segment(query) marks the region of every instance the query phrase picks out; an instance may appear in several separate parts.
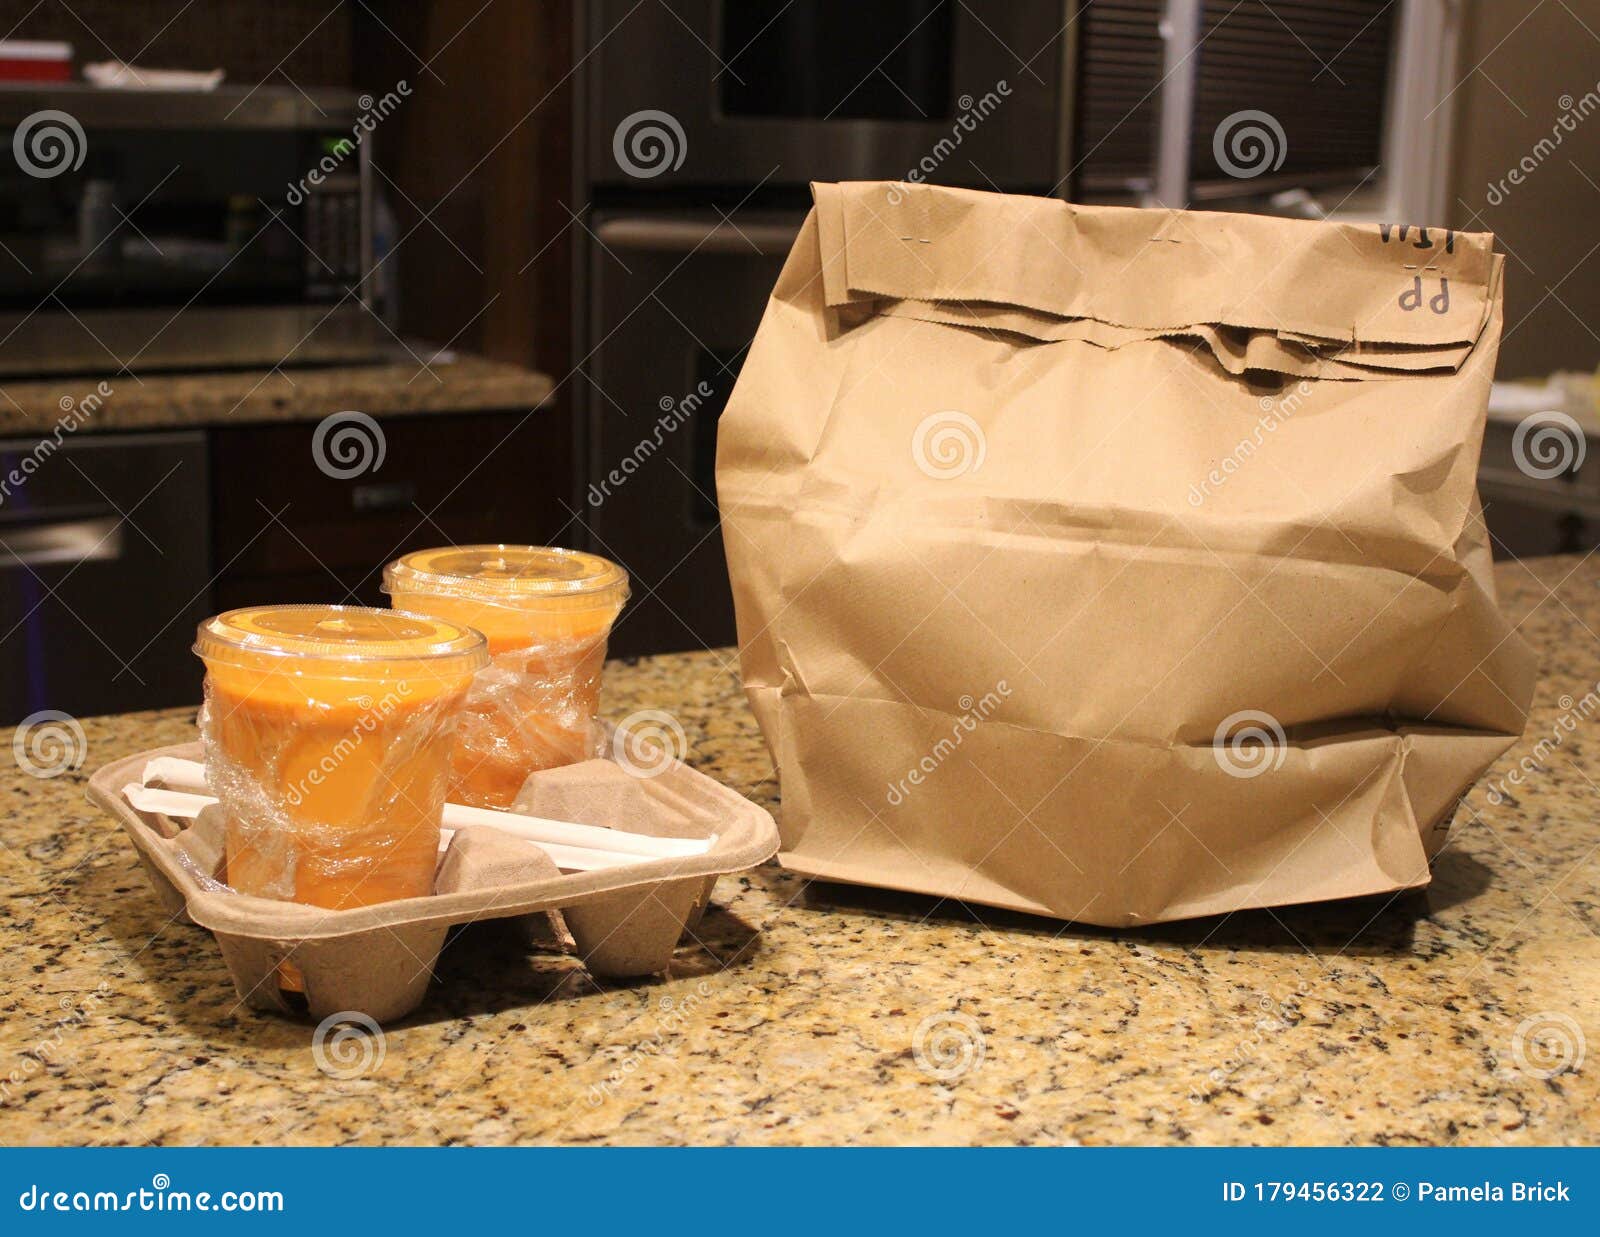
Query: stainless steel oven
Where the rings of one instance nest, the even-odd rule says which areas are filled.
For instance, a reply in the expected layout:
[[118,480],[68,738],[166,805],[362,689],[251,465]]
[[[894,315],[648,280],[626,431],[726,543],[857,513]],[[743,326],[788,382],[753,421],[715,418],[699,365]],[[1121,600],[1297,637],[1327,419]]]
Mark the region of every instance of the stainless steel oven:
[[748,341],[804,216],[785,212],[742,213],[733,225],[711,210],[645,214],[601,211],[591,223],[598,241],[591,254],[592,336],[598,341],[583,379],[583,392],[592,410],[583,515],[598,548],[622,561],[633,579],[633,597],[613,637],[613,650],[620,655],[725,644],[734,640],[733,613],[716,504],[714,470],[717,422],[743,361]]
[[0,441],[0,725],[11,725],[39,710],[57,710],[77,716],[194,703],[199,700],[200,672],[189,650],[189,634],[209,611],[209,464],[204,436],[198,430]]
[[404,103],[397,93],[378,100],[341,92],[302,92],[290,87],[223,88],[207,93],[102,90],[87,85],[0,86],[0,375],[360,361],[376,355],[387,336],[369,301],[373,238],[369,149],[379,118]]
[[635,580],[634,598],[613,638],[616,652],[630,654],[731,643],[735,628],[713,486],[717,421],[785,257],[809,205],[809,181],[863,178],[903,179],[1040,193],[1054,192],[1065,175],[1071,90],[1069,4],[1062,0],[707,0],[597,0],[577,4],[578,131],[574,144],[581,227],[574,227],[579,372],[571,384],[582,436],[576,508],[593,548],[622,560]]
[[[588,157],[595,184],[659,190],[677,187],[922,176],[943,183],[1048,190],[1063,174],[1068,14],[1064,0],[655,0],[600,0],[579,7],[587,18],[586,109],[590,118]],[[678,158],[673,124],[682,132],[682,159]]]

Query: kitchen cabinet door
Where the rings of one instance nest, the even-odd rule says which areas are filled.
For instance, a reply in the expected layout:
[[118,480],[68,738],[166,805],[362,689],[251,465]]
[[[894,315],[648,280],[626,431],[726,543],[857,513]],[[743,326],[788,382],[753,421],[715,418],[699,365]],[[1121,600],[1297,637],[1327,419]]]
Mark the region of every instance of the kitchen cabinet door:
[[379,587],[383,565],[404,552],[436,545],[488,542],[559,544],[576,536],[565,504],[571,492],[570,446],[555,412],[541,409],[528,413],[443,414],[380,418],[374,425],[347,421],[351,434],[340,448],[317,422],[212,430],[218,607],[309,601],[387,606]]
[[55,443],[53,439],[0,441],[0,476],[10,480],[0,506],[0,724],[11,724],[45,709],[81,716],[199,702],[202,670],[190,651],[197,623],[207,616],[209,606],[207,457],[202,432],[147,433],[85,435]]

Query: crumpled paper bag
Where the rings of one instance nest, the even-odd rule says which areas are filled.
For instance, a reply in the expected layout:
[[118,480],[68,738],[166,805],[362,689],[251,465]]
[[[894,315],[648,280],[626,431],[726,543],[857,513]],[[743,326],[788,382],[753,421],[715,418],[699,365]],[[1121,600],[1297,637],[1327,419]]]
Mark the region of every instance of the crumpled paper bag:
[[1423,886],[1460,796],[1522,730],[1535,679],[1535,657],[1497,609],[1475,481],[1487,396],[1501,329],[1501,264],[1489,236],[1397,225],[1318,223],[1233,214],[1081,207],[1054,200],[921,186],[861,183],[814,186],[815,205],[786,263],[719,428],[718,487],[739,628],[744,685],[781,775],[783,864],[799,872],[1115,926]]

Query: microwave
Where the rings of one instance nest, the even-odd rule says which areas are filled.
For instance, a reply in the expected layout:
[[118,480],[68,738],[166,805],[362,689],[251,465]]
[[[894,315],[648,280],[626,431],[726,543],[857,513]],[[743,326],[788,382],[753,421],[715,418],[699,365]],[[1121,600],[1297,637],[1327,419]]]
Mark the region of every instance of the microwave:
[[269,86],[220,88],[210,91],[116,90],[38,83],[0,88],[0,376],[355,363],[380,357],[388,332],[373,302],[373,191],[370,160],[375,131],[403,99]]
[[1065,0],[1010,0],[1004,4],[970,4],[955,0],[673,0],[641,7],[630,0],[598,0],[580,6],[589,182],[602,190],[694,198],[707,187],[781,188],[816,181],[900,179],[1049,194],[1066,174],[1071,17]]

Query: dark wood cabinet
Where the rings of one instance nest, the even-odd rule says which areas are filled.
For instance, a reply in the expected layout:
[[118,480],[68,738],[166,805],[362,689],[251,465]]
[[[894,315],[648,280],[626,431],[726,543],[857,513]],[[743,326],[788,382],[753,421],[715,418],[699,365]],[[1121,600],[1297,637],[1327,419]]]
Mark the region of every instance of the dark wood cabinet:
[[315,422],[212,430],[214,600],[218,610],[252,604],[313,601],[387,605],[379,588],[383,565],[404,552],[433,545],[484,542],[561,543],[568,524],[569,456],[545,411],[380,418],[383,444],[381,463],[351,476],[330,475],[314,454]]

